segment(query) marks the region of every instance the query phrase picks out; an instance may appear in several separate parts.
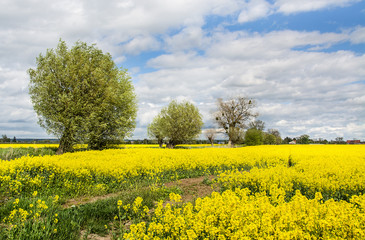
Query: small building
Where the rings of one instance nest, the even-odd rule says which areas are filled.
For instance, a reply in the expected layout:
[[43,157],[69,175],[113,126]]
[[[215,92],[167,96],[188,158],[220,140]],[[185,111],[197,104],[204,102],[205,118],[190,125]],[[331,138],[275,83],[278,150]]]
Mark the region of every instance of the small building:
[[292,140],[294,141],[289,142],[289,144],[296,144],[296,139]]
[[345,143],[350,144],[360,144],[361,143],[360,140],[347,140],[347,142]]

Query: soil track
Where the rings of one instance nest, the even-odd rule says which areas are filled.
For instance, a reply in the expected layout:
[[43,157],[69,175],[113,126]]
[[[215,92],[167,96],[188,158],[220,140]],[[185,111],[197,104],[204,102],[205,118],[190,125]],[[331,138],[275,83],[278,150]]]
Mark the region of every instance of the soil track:
[[[177,181],[166,183],[164,185],[165,187],[170,188],[175,186],[180,188],[183,193],[181,194],[182,198],[182,202],[189,202],[193,201],[197,198],[201,198],[210,195],[214,191],[219,191],[219,188],[216,186],[211,186],[204,183],[207,177],[205,176],[200,176],[202,177],[181,179]],[[69,208],[73,206],[81,205],[94,202],[105,199],[118,196],[122,192],[115,192],[117,193],[112,193],[104,195],[91,197],[82,197],[78,198],[70,199],[62,206],[65,208]],[[209,176],[207,180],[211,181],[214,179],[214,176]],[[149,187],[144,187],[148,192]]]
[[[211,181],[214,179],[214,176],[200,176],[202,177],[193,178],[181,179],[177,181],[166,183],[163,185],[167,188],[175,187],[179,187],[182,191],[181,197],[183,203],[196,201],[196,199],[208,196],[212,194],[212,192],[221,190],[217,186],[213,185],[212,186],[205,183],[204,182],[208,180]],[[118,196],[122,192],[113,193],[100,196],[90,197],[83,197],[75,199],[71,199],[66,202],[63,206],[65,208],[69,208],[73,206],[85,204],[90,203],[109,198]],[[100,236],[96,234],[89,234],[86,239],[93,240],[110,240],[112,236]],[[81,231],[81,236],[85,235],[85,231]],[[148,191],[150,187],[145,187],[146,191]]]

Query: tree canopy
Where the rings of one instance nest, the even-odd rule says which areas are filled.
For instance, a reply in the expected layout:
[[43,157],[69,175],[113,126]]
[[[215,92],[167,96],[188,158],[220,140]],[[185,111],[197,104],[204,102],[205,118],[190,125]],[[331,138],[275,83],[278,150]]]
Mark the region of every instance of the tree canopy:
[[178,144],[184,143],[197,137],[201,133],[201,129],[203,125],[202,118],[198,108],[191,103],[186,101],[180,103],[175,100],[172,100],[169,105],[161,110],[160,114],[156,116],[151,124],[150,124],[148,129],[150,136],[166,138],[168,141],[168,147],[173,148]]
[[113,141],[130,135],[135,126],[135,121],[137,110],[137,104],[133,86],[130,77],[125,69],[119,69],[113,61],[110,53],[104,53],[94,45],[89,46],[85,43],[78,41],[70,50],[64,41],[60,40],[56,49],[48,49],[45,55],[40,54],[36,60],[37,68],[28,70],[30,78],[29,91],[34,109],[38,115],[39,123],[47,132],[55,135],[60,138],[58,153],[71,151],[74,144],[81,141],[87,143],[90,149],[100,149],[105,148],[107,144]]
[[263,144],[263,132],[260,130],[253,128],[249,129],[248,129],[245,134],[245,144],[248,146],[252,146],[259,145]]
[[148,126],[147,128],[147,132],[149,137],[157,139],[160,148],[163,144],[163,140],[165,137],[163,131],[163,127],[162,118],[158,114]]

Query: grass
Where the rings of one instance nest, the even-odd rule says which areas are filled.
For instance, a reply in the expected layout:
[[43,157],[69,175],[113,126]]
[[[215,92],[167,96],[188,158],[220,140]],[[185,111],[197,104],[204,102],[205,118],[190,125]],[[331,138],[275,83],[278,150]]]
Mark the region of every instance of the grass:
[[16,158],[20,158],[20,157],[29,155],[30,156],[38,156],[51,155],[55,155],[57,148],[50,147],[42,148],[35,148],[31,147],[25,148],[13,148],[9,147],[11,148],[0,148],[0,159],[3,160],[12,160]]
[[[131,189],[123,191],[112,197],[103,199],[93,202],[77,205],[73,205],[70,207],[64,207],[65,200],[54,201],[54,197],[44,197],[40,196],[23,198],[16,204],[16,199],[7,202],[0,207],[0,218],[2,219],[6,216],[11,216],[12,211],[16,209],[21,209],[29,212],[37,209],[40,215],[38,218],[33,216],[25,221],[19,218],[14,217],[12,223],[7,225],[0,224],[0,239],[25,239],[43,239],[46,235],[50,239],[78,239],[82,238],[86,239],[89,234],[96,234],[100,236],[113,235],[115,239],[123,234],[119,225],[127,223],[133,223],[134,219],[138,219],[138,216],[134,216],[129,210],[128,215],[124,209],[118,209],[118,201],[121,200],[124,205],[132,205],[137,197],[143,198],[143,205],[153,209],[156,201],[167,199],[171,192],[181,194],[181,190],[176,187],[167,188],[161,187],[152,189],[144,187],[144,188]],[[43,202],[47,208],[43,209],[37,205],[38,201]],[[124,219],[118,219],[124,217]]]

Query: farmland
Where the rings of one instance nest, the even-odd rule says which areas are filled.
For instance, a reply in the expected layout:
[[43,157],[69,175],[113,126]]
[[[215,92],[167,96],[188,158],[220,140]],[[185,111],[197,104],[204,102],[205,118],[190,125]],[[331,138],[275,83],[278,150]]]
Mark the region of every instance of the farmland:
[[[81,239],[99,235],[114,239],[122,238],[129,239],[328,239],[363,239],[365,235],[365,196],[365,146],[331,145],[301,145],[295,146],[281,145],[234,148],[164,149],[149,147],[141,148],[137,147],[99,151],[84,151],[51,156],[24,156],[11,161],[1,161],[0,172],[0,201],[1,239]],[[196,194],[187,201],[189,193],[183,186],[184,179],[202,179],[198,187],[204,185],[215,191],[211,194]]]

